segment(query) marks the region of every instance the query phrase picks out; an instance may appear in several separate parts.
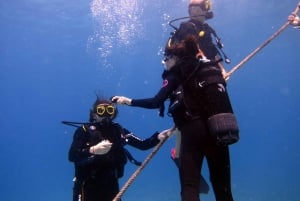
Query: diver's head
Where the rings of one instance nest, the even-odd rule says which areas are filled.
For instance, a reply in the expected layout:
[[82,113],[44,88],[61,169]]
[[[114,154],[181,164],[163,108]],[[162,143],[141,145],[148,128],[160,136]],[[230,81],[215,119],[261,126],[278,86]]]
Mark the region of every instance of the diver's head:
[[98,123],[111,123],[113,119],[115,119],[118,113],[118,112],[117,108],[115,104],[109,100],[105,99],[102,99],[97,96],[97,98],[93,105],[91,110],[90,111],[90,117],[89,121],[91,122]]
[[164,58],[162,62],[165,66],[165,70],[170,70],[176,63],[179,60],[191,58],[195,58],[199,51],[197,40],[194,35],[188,35],[183,41],[176,43],[172,43],[168,41],[166,45],[164,54]]
[[209,0],[190,0],[188,10],[190,18],[201,22],[204,23],[205,20],[210,19],[213,17],[213,13],[211,10],[211,1]]

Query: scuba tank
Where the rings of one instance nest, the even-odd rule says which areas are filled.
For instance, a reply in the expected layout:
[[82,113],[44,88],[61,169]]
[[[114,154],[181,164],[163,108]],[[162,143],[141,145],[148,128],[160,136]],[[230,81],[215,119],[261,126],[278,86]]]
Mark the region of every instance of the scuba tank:
[[237,121],[234,114],[228,94],[226,90],[225,83],[216,83],[205,86],[203,86],[201,90],[202,95],[201,96],[201,103],[205,106],[204,109],[207,119],[207,123],[210,133],[216,141],[217,145],[229,145],[235,143],[239,140],[239,129]]

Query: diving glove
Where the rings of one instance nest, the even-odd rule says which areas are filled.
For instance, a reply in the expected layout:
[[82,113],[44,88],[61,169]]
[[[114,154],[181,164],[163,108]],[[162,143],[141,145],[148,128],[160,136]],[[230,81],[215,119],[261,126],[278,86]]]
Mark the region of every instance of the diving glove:
[[90,153],[98,155],[102,155],[108,153],[112,146],[112,143],[108,140],[104,140],[95,145],[91,147],[90,148]]

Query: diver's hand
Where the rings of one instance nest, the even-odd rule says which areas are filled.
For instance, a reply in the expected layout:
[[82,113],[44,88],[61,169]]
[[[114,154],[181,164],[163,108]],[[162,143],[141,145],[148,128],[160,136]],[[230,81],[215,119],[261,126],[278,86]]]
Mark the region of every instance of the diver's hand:
[[131,105],[132,99],[122,96],[116,96],[112,97],[112,102],[116,103],[121,104]]
[[288,16],[288,22],[289,20],[291,24],[293,21],[294,21],[295,17],[296,16],[292,14]]
[[164,130],[157,135],[159,136],[157,136],[160,141],[164,140],[164,139],[169,137],[173,135],[174,131],[174,128],[172,128]]
[[230,74],[226,72],[227,73],[224,73],[222,74],[225,81],[228,81],[230,77]]
[[90,153],[98,155],[102,155],[108,153],[112,146],[112,143],[108,140],[104,140],[95,145],[91,147],[90,148]]
[[300,19],[299,18],[296,14],[292,13],[292,14],[288,16],[288,20],[290,23],[290,24],[295,26],[299,25]]

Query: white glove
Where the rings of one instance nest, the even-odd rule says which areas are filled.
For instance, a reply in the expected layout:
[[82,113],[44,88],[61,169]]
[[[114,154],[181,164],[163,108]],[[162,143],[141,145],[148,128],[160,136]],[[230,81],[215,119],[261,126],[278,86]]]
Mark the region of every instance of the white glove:
[[117,102],[115,103],[122,104],[131,105],[131,103],[132,99],[122,96],[115,96],[112,98],[112,102]]
[[98,155],[102,155],[108,153],[112,146],[112,143],[108,140],[104,140],[95,145],[91,147],[90,148],[90,153]]

